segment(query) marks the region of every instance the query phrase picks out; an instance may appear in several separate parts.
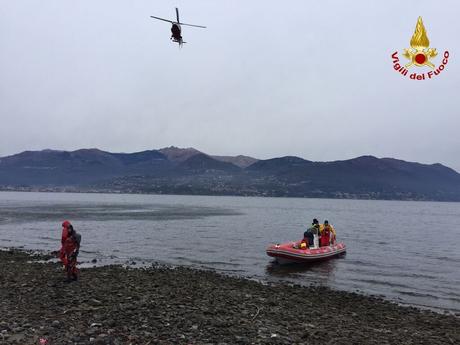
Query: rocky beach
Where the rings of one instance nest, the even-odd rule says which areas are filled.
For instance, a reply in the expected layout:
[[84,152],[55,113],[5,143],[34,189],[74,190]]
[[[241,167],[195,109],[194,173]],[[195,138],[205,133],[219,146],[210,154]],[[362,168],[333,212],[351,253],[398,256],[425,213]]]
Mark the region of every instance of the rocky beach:
[[51,256],[26,253],[18,250],[0,251],[0,344],[40,344],[40,339],[48,344],[290,344],[460,344],[460,318],[398,305],[381,299],[352,293],[331,290],[325,287],[305,287],[282,284],[268,285],[245,279],[224,276],[213,272],[177,267],[126,268],[119,266],[108,266],[82,269],[79,282],[66,283],[61,266],[55,263],[38,263]]

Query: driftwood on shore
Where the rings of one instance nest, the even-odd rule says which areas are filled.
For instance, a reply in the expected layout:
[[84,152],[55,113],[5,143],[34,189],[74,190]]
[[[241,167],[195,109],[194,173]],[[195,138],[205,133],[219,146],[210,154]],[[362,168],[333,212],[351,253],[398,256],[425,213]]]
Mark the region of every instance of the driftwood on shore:
[[66,283],[60,265],[30,263],[30,256],[20,251],[0,251],[0,344],[39,344],[40,338],[47,340],[49,345],[62,344],[374,344],[460,344],[460,321],[458,317],[399,306],[383,300],[319,287],[310,288],[280,284],[265,285],[249,280],[227,277],[211,272],[180,268],[126,269],[116,266],[82,269],[80,282]]

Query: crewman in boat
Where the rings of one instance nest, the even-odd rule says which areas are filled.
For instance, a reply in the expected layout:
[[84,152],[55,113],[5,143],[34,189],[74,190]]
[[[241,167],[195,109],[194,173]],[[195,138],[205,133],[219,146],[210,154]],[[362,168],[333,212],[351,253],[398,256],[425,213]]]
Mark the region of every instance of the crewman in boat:
[[329,224],[328,220],[324,220],[324,225],[321,231],[321,241],[320,239],[321,246],[328,246],[332,243],[335,243],[336,234],[335,230],[332,225]]
[[320,222],[315,218],[313,221],[312,226],[315,228],[311,231],[313,231],[314,237],[314,246],[315,248],[319,248],[320,246],[320,240],[322,227],[323,225],[318,223]]
[[312,223],[311,227],[307,229],[304,233],[304,240],[308,240],[309,247],[313,247],[317,246],[315,243],[315,238],[318,238],[320,226],[318,220],[315,218]]

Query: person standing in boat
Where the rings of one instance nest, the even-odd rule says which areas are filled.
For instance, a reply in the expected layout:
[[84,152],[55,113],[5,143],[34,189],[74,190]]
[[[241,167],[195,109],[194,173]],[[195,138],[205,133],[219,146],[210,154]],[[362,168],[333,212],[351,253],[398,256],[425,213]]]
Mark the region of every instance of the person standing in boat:
[[331,239],[331,244],[334,244],[336,240],[336,231],[334,227],[330,224],[329,223],[326,219],[324,225],[325,226],[327,225],[329,227],[332,234]]
[[328,246],[332,243],[335,243],[336,234],[335,230],[332,225],[329,224],[328,220],[326,220],[325,219],[323,228],[321,232],[321,238],[320,243],[321,241],[321,246]]
[[313,218],[312,226],[314,229],[312,230],[314,235],[314,246],[317,248],[321,247],[320,246],[320,240],[321,236],[322,224],[319,224],[319,221],[315,218],[314,220]]
[[312,223],[311,227],[305,231],[304,235],[304,239],[307,239],[309,244],[309,247],[317,247],[317,243],[316,243],[315,238],[316,240],[319,236],[320,231],[319,230],[320,228],[318,220],[315,218]]

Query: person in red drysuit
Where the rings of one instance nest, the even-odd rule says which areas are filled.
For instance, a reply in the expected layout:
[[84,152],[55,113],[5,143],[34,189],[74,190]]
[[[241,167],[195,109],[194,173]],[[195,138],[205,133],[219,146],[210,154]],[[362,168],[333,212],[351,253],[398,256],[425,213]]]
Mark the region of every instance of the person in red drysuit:
[[321,233],[320,244],[321,242],[321,247],[329,246],[330,244],[332,232],[330,227],[327,222],[326,220],[325,223],[325,224]]
[[77,280],[79,271],[77,267],[77,257],[79,253],[81,237],[73,228],[73,227],[69,221],[64,221],[62,224],[62,232],[61,243],[60,258],[66,270],[68,280]]

